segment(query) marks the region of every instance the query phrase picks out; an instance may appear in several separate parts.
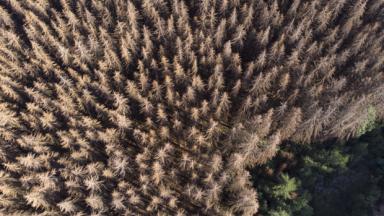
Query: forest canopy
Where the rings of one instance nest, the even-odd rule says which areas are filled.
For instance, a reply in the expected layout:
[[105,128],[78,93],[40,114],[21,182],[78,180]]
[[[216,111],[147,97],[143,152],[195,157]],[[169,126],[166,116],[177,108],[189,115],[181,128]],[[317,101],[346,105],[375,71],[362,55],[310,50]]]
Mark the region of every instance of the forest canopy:
[[[362,135],[384,119],[384,0],[260,0],[60,0],[2,0],[0,4],[0,214],[10,215],[253,215],[260,211],[259,207],[263,200],[263,188],[253,185],[250,170],[270,163],[284,142],[295,143],[292,147],[337,139],[341,141]],[[272,186],[273,195],[285,200],[303,183],[285,173],[280,180],[289,187],[284,193],[282,185]]]
[[251,169],[253,183],[257,190],[260,204],[259,213],[263,215],[281,216],[285,215],[312,216],[379,216],[384,215],[384,126],[369,132],[358,138],[345,142],[328,141],[323,143],[314,143],[310,145],[298,145],[294,143],[284,143],[274,158],[267,163]]

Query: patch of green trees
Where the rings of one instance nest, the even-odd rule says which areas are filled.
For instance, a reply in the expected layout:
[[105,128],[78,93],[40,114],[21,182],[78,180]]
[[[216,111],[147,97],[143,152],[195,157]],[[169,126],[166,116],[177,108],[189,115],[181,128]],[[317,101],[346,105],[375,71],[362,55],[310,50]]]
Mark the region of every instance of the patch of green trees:
[[256,169],[253,173],[254,184],[259,192],[260,208],[259,215],[284,216],[292,215],[311,216],[367,216],[374,215],[379,205],[383,202],[384,188],[384,127],[373,130],[355,139],[345,142],[331,141],[310,145],[300,145],[288,143],[282,146],[276,158],[265,165]]

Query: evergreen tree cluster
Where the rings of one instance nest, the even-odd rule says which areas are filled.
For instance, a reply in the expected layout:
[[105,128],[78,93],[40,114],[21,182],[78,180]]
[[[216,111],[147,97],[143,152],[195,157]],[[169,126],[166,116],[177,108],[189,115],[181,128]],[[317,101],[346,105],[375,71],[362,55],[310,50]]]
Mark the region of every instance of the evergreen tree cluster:
[[287,216],[380,216],[384,214],[383,204],[384,200],[384,128],[378,128],[356,139],[346,142],[336,142],[332,141],[308,145],[299,145],[292,143],[285,143],[274,159],[263,165],[254,168],[252,172],[254,184],[258,191],[260,203],[259,215]]
[[[254,215],[259,207],[257,192],[252,186],[248,168],[265,163],[274,156],[282,141],[308,142],[355,136],[370,128],[373,122],[384,118],[384,2],[380,0],[260,0],[53,0],[1,0],[0,8],[0,213],[9,215]],[[278,196],[292,196],[288,191]]]

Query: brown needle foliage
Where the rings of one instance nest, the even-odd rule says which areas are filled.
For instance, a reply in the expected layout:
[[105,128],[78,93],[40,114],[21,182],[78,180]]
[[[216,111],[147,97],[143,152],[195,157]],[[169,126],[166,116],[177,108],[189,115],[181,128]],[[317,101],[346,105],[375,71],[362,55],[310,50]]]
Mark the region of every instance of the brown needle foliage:
[[0,3],[0,214],[13,215],[254,215],[258,208],[257,192],[252,188],[246,168],[269,161],[283,140],[302,142],[318,141],[336,137],[342,139],[357,135],[369,118],[383,119],[384,113],[384,31],[384,2],[379,0],[353,0],[349,1],[329,0],[302,1],[202,0],[143,0],[7,0]]

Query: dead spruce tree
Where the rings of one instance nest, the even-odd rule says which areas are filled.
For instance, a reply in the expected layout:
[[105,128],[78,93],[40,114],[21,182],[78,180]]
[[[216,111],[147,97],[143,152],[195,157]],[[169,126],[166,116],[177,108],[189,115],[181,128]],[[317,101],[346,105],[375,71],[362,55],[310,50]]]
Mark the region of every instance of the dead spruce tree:
[[311,142],[337,137],[341,139],[356,135],[373,119],[382,119],[384,115],[384,2],[380,0],[253,1],[249,0],[104,0],[8,0],[0,2],[0,202],[1,214],[14,215],[254,215],[258,208],[257,192],[251,187],[250,176],[246,168],[263,163],[273,157],[281,141]]

